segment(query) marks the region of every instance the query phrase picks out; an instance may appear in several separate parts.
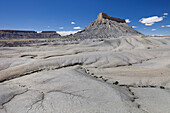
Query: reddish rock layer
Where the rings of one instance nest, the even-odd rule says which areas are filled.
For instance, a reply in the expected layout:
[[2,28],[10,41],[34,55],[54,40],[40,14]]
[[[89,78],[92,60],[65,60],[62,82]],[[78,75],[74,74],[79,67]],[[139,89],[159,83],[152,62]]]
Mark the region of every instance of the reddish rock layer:
[[105,13],[99,13],[97,20],[98,18],[98,20],[102,19],[106,19],[119,22],[124,23],[126,23],[125,19],[122,19],[109,16]]

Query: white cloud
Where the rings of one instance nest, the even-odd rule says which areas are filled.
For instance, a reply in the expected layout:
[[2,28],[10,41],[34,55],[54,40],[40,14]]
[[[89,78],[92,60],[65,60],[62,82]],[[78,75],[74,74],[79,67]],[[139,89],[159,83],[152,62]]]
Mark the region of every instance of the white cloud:
[[64,29],[64,27],[59,27],[59,29]]
[[159,22],[163,20],[163,17],[153,16],[154,17],[143,18],[138,21],[140,22],[146,25],[146,26],[150,26],[154,24],[155,22]]
[[137,26],[132,26],[132,28],[137,28]]
[[163,15],[168,15],[168,13],[164,13]]
[[155,23],[148,23],[144,24],[147,26],[151,26]]
[[125,19],[126,23],[130,23],[131,21],[129,19]]
[[161,27],[164,27],[162,28],[166,27],[170,27],[170,25],[165,25],[167,26],[162,25]]
[[71,24],[75,24],[75,22],[71,22]]
[[158,29],[153,29],[150,31],[154,31]]
[[77,33],[77,32],[81,30],[76,30],[78,31],[58,31],[56,32],[63,36],[73,34]]
[[50,28],[50,26],[47,26],[47,28]]
[[77,26],[79,27],[75,27],[72,29],[81,29],[81,27]]

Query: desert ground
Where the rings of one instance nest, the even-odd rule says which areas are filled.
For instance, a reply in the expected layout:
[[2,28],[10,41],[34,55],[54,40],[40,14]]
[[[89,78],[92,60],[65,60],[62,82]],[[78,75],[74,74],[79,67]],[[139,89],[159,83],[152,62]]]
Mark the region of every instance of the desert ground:
[[0,113],[170,113],[170,37],[158,37],[136,36],[122,36],[118,38],[96,39],[89,39],[81,41],[76,41],[75,43],[63,42],[53,42],[46,44],[35,44],[31,46],[13,47],[0,47]]

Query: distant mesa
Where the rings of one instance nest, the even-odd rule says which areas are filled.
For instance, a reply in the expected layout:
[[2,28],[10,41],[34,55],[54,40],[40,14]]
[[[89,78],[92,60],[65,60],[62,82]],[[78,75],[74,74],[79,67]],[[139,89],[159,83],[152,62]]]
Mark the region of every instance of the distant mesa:
[[0,30],[0,33],[38,33],[35,31],[29,31],[17,30]]
[[40,33],[58,33],[55,31],[43,31]]
[[11,39],[32,39],[47,38],[56,38],[62,36],[59,34],[55,31],[43,31],[39,33],[38,33],[35,31],[29,31],[15,30],[0,30],[0,37],[1,41],[3,38],[4,40]]
[[[0,30],[0,33],[8,33],[6,32],[11,33],[38,33],[35,31],[30,31],[16,30]],[[55,31],[41,31],[43,32],[39,32],[42,33],[58,33]]]

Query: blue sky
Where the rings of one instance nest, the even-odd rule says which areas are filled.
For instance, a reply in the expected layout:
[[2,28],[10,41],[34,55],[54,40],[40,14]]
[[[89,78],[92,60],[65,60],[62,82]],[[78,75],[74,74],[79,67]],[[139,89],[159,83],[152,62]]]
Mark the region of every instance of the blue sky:
[[65,34],[72,33],[75,31],[84,29],[88,25],[97,18],[98,13],[104,12],[111,16],[130,20],[130,23],[127,23],[131,26],[136,27],[135,29],[145,34],[150,35],[170,35],[170,0],[83,0],[26,0],[0,0],[0,29],[6,29],[29,30],[36,30],[34,31],[51,30],[60,31],[60,33]]

